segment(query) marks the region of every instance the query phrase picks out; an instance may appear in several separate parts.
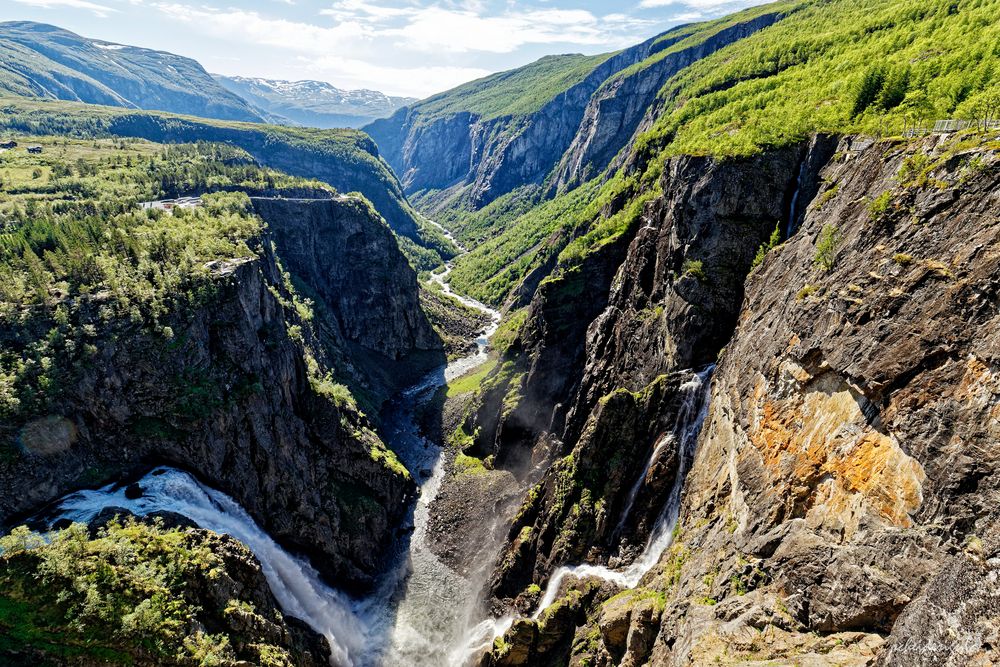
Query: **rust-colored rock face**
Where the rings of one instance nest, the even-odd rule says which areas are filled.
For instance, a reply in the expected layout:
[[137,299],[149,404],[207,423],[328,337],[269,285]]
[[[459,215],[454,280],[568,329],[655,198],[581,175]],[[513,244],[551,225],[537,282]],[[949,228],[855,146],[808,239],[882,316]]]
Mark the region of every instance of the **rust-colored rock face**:
[[[931,628],[955,621],[951,611],[928,609],[926,599],[955,556],[989,529],[997,494],[1000,328],[997,299],[1000,263],[1000,175],[995,152],[987,147],[959,146],[945,140],[929,140],[908,146],[877,144],[855,152],[845,140],[836,159],[822,171],[823,186],[806,214],[801,230],[750,276],[740,322],[717,373],[713,400],[697,461],[687,481],[685,543],[715,545],[717,557],[700,556],[679,584],[677,601],[714,567],[724,576],[734,560],[745,559],[767,574],[771,583],[748,593],[757,605],[779,605],[799,629],[827,632],[859,631],[893,647],[882,659],[886,664],[942,664],[913,645],[933,641],[896,620],[920,618]],[[693,636],[719,629],[709,621],[700,629],[689,623],[662,630],[657,659],[676,665],[696,654]],[[832,267],[820,267],[815,259],[824,228],[835,229]],[[977,567],[962,564],[965,587]],[[982,608],[983,593],[971,595],[970,606]],[[924,175],[909,175],[915,163],[927,166]],[[722,623],[729,600],[712,617]],[[953,648],[966,641],[959,625]],[[677,621],[678,605],[667,613]]]
[[[652,209],[668,212],[649,220],[622,255],[602,313],[591,320],[584,340],[545,343],[541,335],[560,322],[540,289],[520,343],[531,362],[521,380],[520,395],[531,396],[544,357],[557,351],[577,375],[552,402],[567,406],[564,419],[546,423],[573,448],[572,466],[560,460],[526,504],[517,520],[533,527],[534,548],[523,543],[501,561],[495,592],[514,596],[527,571],[541,585],[554,566],[572,561],[608,562],[600,526],[565,489],[586,487],[586,460],[605,461],[608,485],[635,478],[609,465],[618,449],[639,457],[656,443],[655,434],[621,426],[624,414],[640,425],[668,411],[669,402],[632,406],[604,398],[617,390],[644,391],[651,375],[708,362],[722,347],[696,457],[686,479],[676,541],[635,590],[663,596],[662,616],[648,655],[627,664],[868,664],[899,665],[990,664],[997,661],[996,531],[1000,481],[1000,154],[991,143],[936,136],[904,144],[845,138],[832,150],[810,147],[794,215],[778,174],[794,172],[802,153],[788,153],[786,170],[774,152],[769,188],[740,190],[739,166],[704,161],[698,173],[677,171]],[[629,606],[598,595],[566,656],[570,664],[619,665],[623,659]],[[796,232],[747,275],[748,264],[733,283],[746,294],[730,311],[718,262],[756,248],[769,205]],[[727,191],[757,223],[742,245],[724,235]],[[693,292],[664,267],[685,257],[702,260],[710,281]],[[562,554],[544,546],[544,530],[553,522],[588,542]],[[612,514],[622,489],[605,489],[603,511]],[[712,193],[715,217],[698,203],[698,193]],[[592,436],[603,422],[614,434],[597,443]],[[699,227],[685,221],[683,211],[699,211]],[[657,324],[657,305],[671,316]]]

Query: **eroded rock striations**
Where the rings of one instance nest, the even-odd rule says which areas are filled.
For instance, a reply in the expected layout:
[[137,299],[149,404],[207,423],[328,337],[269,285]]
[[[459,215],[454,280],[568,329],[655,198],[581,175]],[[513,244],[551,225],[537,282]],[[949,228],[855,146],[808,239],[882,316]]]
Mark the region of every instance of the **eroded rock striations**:
[[[629,545],[613,539],[624,499],[670,414],[671,372],[721,359],[713,375],[710,405],[684,492],[675,541],[637,588],[614,597],[584,582],[564,582],[563,597],[578,608],[576,622],[563,627],[556,655],[537,642],[553,615],[518,622],[484,659],[484,664],[679,665],[775,660],[791,664],[957,665],[996,660],[995,517],[1000,419],[1000,282],[1000,219],[997,199],[1000,159],[991,146],[937,137],[908,143],[819,139],[796,151],[773,151],[753,160],[702,161],[685,173],[693,158],[677,158],[665,172],[664,197],[648,206],[639,229],[540,287],[510,359],[507,380],[482,395],[480,448],[498,452],[555,450],[561,456],[524,503],[491,584],[494,594],[525,609],[538,601],[529,584],[544,584],[555,566],[583,561],[614,566],[628,562],[645,540],[642,512],[628,520]],[[637,507],[657,510],[676,467],[664,454],[643,486]],[[799,230],[750,273],[752,255],[776,224]],[[566,299],[570,281],[589,299]],[[556,367],[568,368],[573,379],[552,379]]]

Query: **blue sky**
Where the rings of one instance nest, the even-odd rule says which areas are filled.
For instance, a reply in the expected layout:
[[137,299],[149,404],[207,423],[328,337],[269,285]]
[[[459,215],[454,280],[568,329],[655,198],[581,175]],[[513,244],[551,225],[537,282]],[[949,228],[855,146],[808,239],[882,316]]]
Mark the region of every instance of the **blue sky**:
[[629,46],[677,24],[712,18],[752,5],[763,4],[764,0],[254,0],[236,3],[224,0],[2,0],[0,20],[30,20],[52,23],[92,38],[176,52],[199,60],[209,71],[234,75],[323,80],[344,88],[370,88],[394,94],[424,97],[492,72],[513,68],[552,53],[601,53]]

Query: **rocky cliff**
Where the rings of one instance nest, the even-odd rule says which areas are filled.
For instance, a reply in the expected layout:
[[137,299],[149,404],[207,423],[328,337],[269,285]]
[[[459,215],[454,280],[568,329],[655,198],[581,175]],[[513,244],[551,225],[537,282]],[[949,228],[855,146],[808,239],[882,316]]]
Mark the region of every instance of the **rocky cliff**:
[[[547,300],[565,277],[541,285],[521,334],[519,367],[484,423],[488,446],[540,451],[539,442],[562,453],[519,512],[491,585],[494,593],[527,610],[539,600],[528,584],[543,584],[555,565],[582,562],[626,565],[644,545],[651,511],[658,512],[677,469],[675,450],[656,456],[654,448],[672,414],[673,370],[701,366],[722,357],[713,376],[709,407],[684,492],[674,544],[631,592],[599,581],[563,583],[561,600],[536,621],[519,620],[483,664],[734,664],[763,659],[798,664],[958,664],[995,659],[996,611],[991,588],[996,467],[998,286],[997,152],[992,144],[939,138],[905,144],[818,140],[797,150],[771,152],[752,161],[676,159],[668,169],[662,197],[649,206],[613,272],[582,264],[573,278],[603,302],[583,333],[570,330]],[[754,252],[777,222],[801,219],[801,228],[749,274]],[[578,379],[553,385],[540,362],[569,338],[559,357]],[[631,514],[621,509],[649,454],[652,462]],[[550,403],[534,402],[554,390]]]
[[586,181],[603,172],[624,147],[630,142],[643,120],[649,117],[657,96],[666,83],[674,76],[692,64],[731,44],[763,29],[782,19],[786,15],[778,10],[722,28],[703,41],[688,45],[684,43],[674,45],[672,40],[658,43],[659,48],[645,56],[643,60],[663,50],[661,55],[636,68],[624,68],[608,78],[591,96],[572,141],[549,180],[552,188],[566,189]]
[[[546,476],[537,511],[524,513],[512,528],[511,535],[531,526],[533,540],[513,542],[494,583],[495,591],[513,594],[531,583],[542,583],[554,564],[574,562],[590,552],[597,561],[631,545],[610,543],[625,536],[632,546],[642,546],[663,503],[678,462],[674,452],[665,449],[660,488],[644,504],[647,516],[631,515],[638,525],[618,526],[629,488],[677,413],[677,388],[686,378],[676,372],[712,364],[733,330],[742,299],[742,285],[757,249],[787,216],[803,151],[791,149],[758,158],[720,163],[709,159],[684,157],[670,161],[661,178],[666,195],[648,204],[639,220],[621,237],[585,258],[580,266],[558,271],[538,289],[521,335],[527,359],[515,361],[527,368],[516,391],[523,399],[506,410],[495,431],[480,428],[480,440],[501,452],[537,450],[537,443],[554,436],[560,444],[555,453],[573,464],[556,465]],[[593,528],[591,535],[568,538],[584,513]],[[569,478],[590,477],[568,494],[563,488],[568,474]],[[572,544],[573,558],[548,553],[563,551]],[[506,567],[523,578],[508,582]],[[584,506],[579,503],[584,492],[590,497]],[[588,296],[570,299],[570,293]]]
[[253,198],[254,209],[267,224],[284,266],[313,292],[329,309],[340,332],[346,340],[396,361],[416,351],[440,350],[441,345],[420,308],[416,275],[401,253],[391,251],[394,241],[390,228],[366,200],[355,197],[296,199],[263,196]]
[[694,37],[684,28],[676,29],[606,58],[578,82],[557,94],[530,114],[512,114],[493,117],[466,111],[425,118],[424,103],[402,109],[389,119],[377,121],[366,127],[401,180],[407,193],[445,189],[460,197],[448,203],[478,209],[526,184],[539,184],[547,180],[562,188],[598,174],[630,139],[651,102],[666,80],[690,64],[777,21],[784,15],[777,11],[738,21],[707,36]]
[[[346,388],[336,383],[353,351],[330,344],[342,336],[349,344],[383,357],[385,365],[416,349],[434,347],[434,335],[419,309],[415,278],[382,221],[356,200],[320,202],[258,202],[274,234],[258,239],[255,258],[209,265],[213,284],[191,308],[170,314],[167,328],[153,332],[140,323],[111,320],[94,331],[94,351],[88,363],[77,370],[49,414],[15,426],[19,449],[2,467],[0,514],[6,523],[71,490],[131,476],[163,462],[191,471],[208,484],[233,496],[281,543],[314,558],[315,566],[340,587],[363,588],[371,584],[415,487],[406,472],[384,446]],[[274,252],[283,243],[302,280],[315,280],[316,313],[295,296]],[[99,313],[102,295],[96,295],[74,307]],[[353,316],[364,317],[370,337],[359,334]],[[336,294],[337,286],[359,285],[353,296]],[[375,292],[382,286],[390,290],[380,298]],[[292,237],[310,245],[292,245]]]

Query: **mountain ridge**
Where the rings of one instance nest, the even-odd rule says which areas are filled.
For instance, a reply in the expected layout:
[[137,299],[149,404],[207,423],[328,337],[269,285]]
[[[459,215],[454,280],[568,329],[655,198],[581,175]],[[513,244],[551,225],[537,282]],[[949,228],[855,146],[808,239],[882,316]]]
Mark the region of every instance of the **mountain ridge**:
[[363,89],[347,90],[338,88],[326,82],[306,79],[293,81],[260,77],[232,76],[212,74],[213,78],[226,89],[266,112],[297,124],[324,128],[347,127],[356,128],[393,113],[399,108],[415,102],[415,98],[390,96],[378,91]]
[[141,109],[180,113],[224,120],[263,122],[264,117],[243,100],[217,84],[197,61],[167,52],[90,39],[53,25],[26,21],[0,22],[0,90],[13,94]]

